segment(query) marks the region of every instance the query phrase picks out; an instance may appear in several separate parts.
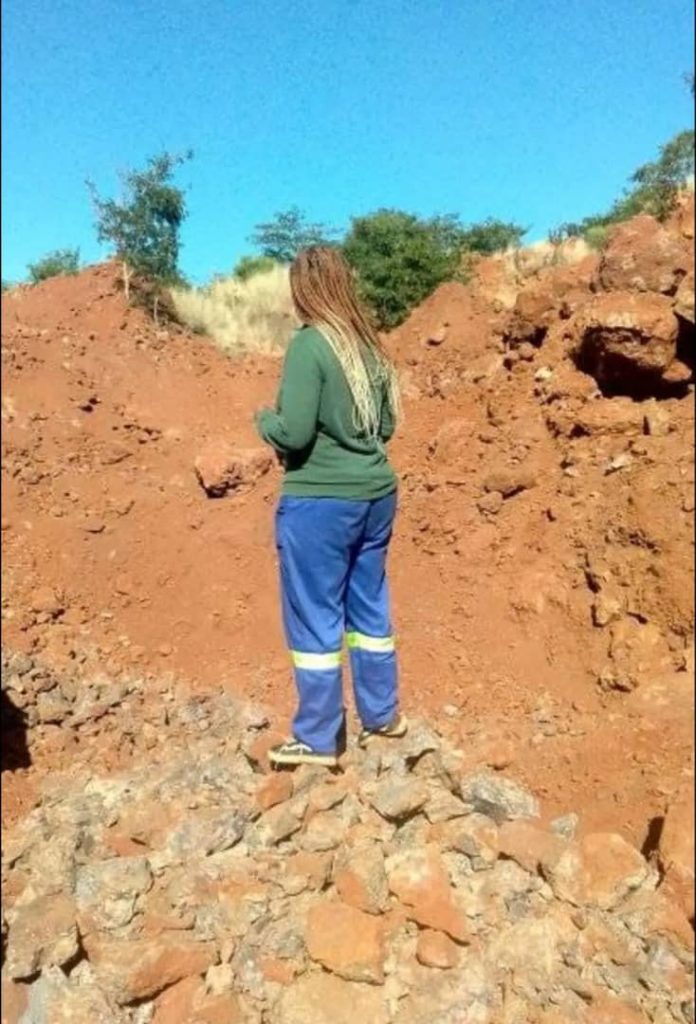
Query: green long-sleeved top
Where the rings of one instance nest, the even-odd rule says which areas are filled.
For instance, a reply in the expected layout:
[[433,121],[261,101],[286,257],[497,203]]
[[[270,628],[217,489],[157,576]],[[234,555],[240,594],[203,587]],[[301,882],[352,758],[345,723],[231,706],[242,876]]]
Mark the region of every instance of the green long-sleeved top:
[[328,343],[317,329],[304,326],[294,334],[287,351],[275,411],[266,409],[258,414],[256,422],[260,436],[280,454],[285,468],[283,494],[306,497],[329,497],[353,500],[374,500],[391,493],[397,488],[397,479],[386,453],[385,444],[392,436],[395,426],[386,384],[375,384],[375,399],[380,410],[379,438],[369,438],[355,427],[353,418],[354,404],[343,370]]

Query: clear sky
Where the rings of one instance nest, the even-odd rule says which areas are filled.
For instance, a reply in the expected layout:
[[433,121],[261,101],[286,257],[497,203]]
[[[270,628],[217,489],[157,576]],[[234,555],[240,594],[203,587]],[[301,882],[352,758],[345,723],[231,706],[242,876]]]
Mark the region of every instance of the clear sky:
[[54,248],[79,246],[86,262],[100,258],[84,181],[88,176],[107,194],[117,189],[116,170],[140,164],[157,151],[195,149],[195,160],[181,171],[181,182],[190,186],[188,219],[183,234],[182,270],[195,281],[229,269],[245,251],[254,224],[295,203],[312,218],[343,227],[354,216],[388,205],[423,214],[458,212],[466,222],[492,215],[530,225],[529,239],[544,237],[550,226],[604,209],[618,195],[632,169],[655,155],[658,145],[692,122],[692,98],[681,77],[693,68],[693,18],[691,0],[369,0],[11,0],[2,0],[3,113],[2,224],[3,279],[23,278],[27,262]]

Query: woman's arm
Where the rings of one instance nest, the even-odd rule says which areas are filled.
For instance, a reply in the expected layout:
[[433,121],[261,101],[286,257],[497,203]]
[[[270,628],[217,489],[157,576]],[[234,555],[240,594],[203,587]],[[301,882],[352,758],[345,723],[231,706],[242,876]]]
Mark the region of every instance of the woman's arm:
[[322,383],[322,374],[316,354],[307,338],[298,333],[291,342],[286,353],[276,412],[266,408],[256,415],[257,429],[262,439],[283,454],[308,448],[316,436],[318,414]]
[[396,423],[391,404],[388,388],[383,398],[380,421],[379,431],[380,439],[385,443],[389,442],[393,436],[396,428]]

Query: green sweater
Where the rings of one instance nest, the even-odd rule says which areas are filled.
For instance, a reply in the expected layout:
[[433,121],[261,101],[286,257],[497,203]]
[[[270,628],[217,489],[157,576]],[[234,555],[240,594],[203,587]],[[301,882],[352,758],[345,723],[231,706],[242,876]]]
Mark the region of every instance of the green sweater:
[[257,415],[257,428],[261,437],[279,453],[285,468],[283,494],[310,497],[329,497],[356,500],[375,500],[391,493],[397,488],[397,479],[387,457],[384,445],[392,436],[395,427],[386,386],[375,385],[375,398],[381,411],[380,438],[371,439],[357,430],[353,422],[354,403],[342,368],[328,343],[317,329],[303,326],[292,338],[285,357],[282,378],[275,411],[265,409]]

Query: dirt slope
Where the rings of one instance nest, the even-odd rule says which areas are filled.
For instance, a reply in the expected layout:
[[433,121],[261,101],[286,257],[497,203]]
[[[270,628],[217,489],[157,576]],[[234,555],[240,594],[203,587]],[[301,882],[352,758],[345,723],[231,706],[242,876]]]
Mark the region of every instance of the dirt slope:
[[[393,454],[402,479],[401,517],[391,565],[405,704],[438,721],[472,765],[508,766],[542,796],[547,816],[573,808],[581,813],[581,829],[613,828],[639,843],[691,773],[692,690],[687,669],[692,658],[693,388],[683,356],[693,338],[683,317],[679,321],[678,356],[639,395],[603,394],[595,378],[577,369],[571,353],[590,336],[580,317],[602,285],[596,258],[581,267],[543,271],[519,294],[514,312],[472,287],[444,285],[388,340],[404,374],[406,419]],[[125,309],[110,265],[3,297],[3,457],[4,645],[85,677],[98,669],[156,679],[169,672],[204,690],[221,686],[274,707],[281,728],[293,697],[278,615],[272,518],[278,479],[275,470],[241,493],[210,500],[198,484],[193,462],[208,443],[224,439],[242,448],[256,445],[250,421],[255,408],[273,397],[280,367],[274,360],[231,363],[202,338],[177,330],[156,331],[138,311]],[[55,763],[63,740],[49,722],[31,738],[36,765]],[[17,809],[26,797],[27,773],[17,772],[3,784]],[[666,292],[642,291],[671,316],[682,269]],[[680,226],[669,229],[681,254],[688,245]]]

